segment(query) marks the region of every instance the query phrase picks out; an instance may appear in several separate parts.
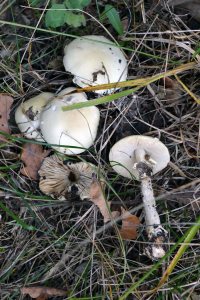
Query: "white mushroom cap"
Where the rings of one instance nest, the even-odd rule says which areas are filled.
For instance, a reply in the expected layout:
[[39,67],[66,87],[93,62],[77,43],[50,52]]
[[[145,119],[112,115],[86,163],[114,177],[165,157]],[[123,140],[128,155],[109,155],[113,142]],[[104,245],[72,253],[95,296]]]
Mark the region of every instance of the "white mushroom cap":
[[94,165],[84,162],[73,163],[69,162],[66,164],[63,163],[63,160],[56,155],[52,155],[52,156],[45,158],[39,171],[40,178],[39,185],[40,190],[45,194],[60,200],[64,200],[68,198],[68,193],[72,191],[72,187],[77,187],[77,193],[82,200],[86,198],[90,198],[90,188],[92,183],[93,173],[96,173],[96,168]]
[[15,115],[15,120],[20,130],[24,135],[26,138],[40,140],[38,141],[43,141],[43,139],[39,131],[38,132],[40,120],[39,122],[40,114],[41,112],[44,107],[50,100],[53,96],[53,94],[48,92],[44,92],[20,104],[16,110]]
[[[70,72],[75,75],[73,80],[75,84],[81,87],[94,86],[100,84],[104,84],[122,81],[125,81],[127,77],[127,62],[125,57],[121,50],[114,44],[109,40],[103,36],[87,35],[76,39],[66,46],[64,50],[65,55],[63,59],[64,66],[66,71]],[[111,89],[109,90],[100,90],[95,92],[101,94],[106,93],[109,93],[115,90]]]
[[73,88],[68,88],[63,91],[55,98],[48,104],[42,112],[40,118],[40,127],[42,135],[45,141],[50,144],[63,145],[61,146],[51,146],[56,150],[65,154],[71,155],[78,154],[83,152],[87,149],[93,144],[96,137],[100,116],[99,109],[94,106],[71,110],[69,111],[63,111],[62,107],[76,103],[88,101],[85,93],[80,93],[68,94],[75,89]]
[[109,158],[112,168],[119,174],[125,177],[130,178],[134,178],[139,180],[139,176],[138,172],[134,166],[137,163],[141,161],[151,165],[152,169],[152,175],[160,171],[167,166],[170,160],[169,152],[166,146],[156,138],[149,137],[147,136],[133,135],[124,138],[118,141],[111,149],[109,154]]

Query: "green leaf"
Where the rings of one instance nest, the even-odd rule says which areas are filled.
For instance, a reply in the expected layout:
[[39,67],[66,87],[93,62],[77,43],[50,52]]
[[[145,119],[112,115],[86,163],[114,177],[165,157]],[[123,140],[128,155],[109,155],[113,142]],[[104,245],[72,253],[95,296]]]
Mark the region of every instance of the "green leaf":
[[140,86],[137,87],[112,94],[105,96],[103,96],[97,99],[91,100],[86,102],[82,102],[71,104],[73,105],[64,106],[62,107],[62,111],[67,111],[75,109],[79,109],[83,107],[88,107],[93,106],[100,105],[111,102],[120,98],[123,97],[127,96],[136,91],[140,88],[142,87]]
[[123,26],[121,21],[119,15],[118,11],[111,5],[109,5],[109,4],[105,6],[105,9],[101,17],[101,21],[102,20],[106,17],[105,16],[108,18],[110,23],[119,35],[122,35],[123,33]]
[[48,10],[45,16],[45,23],[46,27],[50,27],[55,28],[59,27],[65,24],[65,19],[66,9],[64,4],[55,4],[57,3],[53,4],[52,3],[51,10]]
[[79,9],[83,10],[82,9],[90,4],[91,0],[65,0],[65,5],[66,5],[68,9]]
[[69,26],[73,26],[75,28],[82,26],[85,26],[86,24],[86,20],[83,14],[76,14],[70,11],[67,11],[65,15],[65,21]]

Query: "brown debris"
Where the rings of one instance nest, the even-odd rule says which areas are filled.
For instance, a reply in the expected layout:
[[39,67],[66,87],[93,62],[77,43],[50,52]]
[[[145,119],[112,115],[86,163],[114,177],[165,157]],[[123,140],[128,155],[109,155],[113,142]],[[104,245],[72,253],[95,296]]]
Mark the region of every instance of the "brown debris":
[[[13,98],[5,94],[0,94],[0,131],[10,134],[10,129],[8,123],[8,122],[10,111],[11,106],[13,102]],[[0,141],[6,141],[6,138],[2,135],[0,135]]]
[[138,235],[137,230],[140,223],[139,219],[137,216],[133,215],[129,212],[127,211],[123,208],[121,208],[122,212],[122,226],[120,230],[119,231],[122,239],[126,240],[135,239],[136,239]]
[[49,297],[56,296],[67,296],[67,292],[63,290],[54,288],[38,286],[34,287],[25,287],[21,288],[21,292],[23,296],[24,295],[28,294],[31,298],[39,300],[45,300],[49,298]]
[[24,163],[24,165],[20,171],[21,174],[26,176],[34,180],[37,180],[38,178],[38,170],[39,170],[43,160],[49,154],[51,150],[43,150],[43,148],[41,145],[37,144],[30,143],[26,143],[23,145],[21,159]]
[[99,209],[101,213],[104,218],[104,223],[105,223],[119,216],[119,212],[117,211],[110,212],[110,205],[111,203],[106,201],[104,194],[104,185],[102,182],[98,182],[97,179],[93,179],[90,190],[90,199]]
[[183,93],[182,89],[180,85],[176,80],[172,79],[169,77],[164,77],[161,81],[161,86],[160,84],[157,88],[157,96],[162,102],[162,103],[166,105],[173,104],[181,99]]

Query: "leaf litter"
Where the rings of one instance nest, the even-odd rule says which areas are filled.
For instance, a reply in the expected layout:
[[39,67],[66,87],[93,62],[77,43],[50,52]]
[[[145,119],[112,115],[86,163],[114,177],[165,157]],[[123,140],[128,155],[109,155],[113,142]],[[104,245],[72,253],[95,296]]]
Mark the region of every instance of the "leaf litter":
[[51,151],[52,150],[44,150],[42,146],[38,144],[30,143],[25,143],[23,146],[22,150],[21,159],[23,161],[24,165],[20,171],[21,174],[34,180],[37,180],[38,178],[38,172],[45,157],[47,157]]
[[135,215],[133,215],[128,211],[123,208],[121,208],[122,213],[121,218],[122,216],[122,226],[120,230],[119,231],[120,234],[122,239],[127,240],[136,239],[138,235],[137,229],[138,229],[140,222],[139,218]]
[[133,215],[122,207],[121,208],[121,216],[119,211],[111,211],[110,206],[111,208],[111,202],[108,202],[105,197],[104,189],[104,185],[106,185],[102,182],[98,182],[96,178],[94,178],[90,189],[90,199],[99,209],[104,219],[104,223],[106,223],[115,219],[121,217],[122,223],[121,229],[119,231],[121,238],[125,240],[136,239],[138,235],[137,230],[140,223],[139,219],[137,216]]
[[[4,94],[0,94],[0,131],[5,133],[10,134],[10,128],[8,122],[9,116],[10,118],[10,113],[11,107],[13,103],[13,99],[11,96]],[[7,141],[7,139],[2,135],[0,135],[0,141]]]
[[112,220],[118,216],[120,214],[116,211],[112,212],[110,211],[110,207],[111,203],[106,200],[104,193],[104,183],[102,182],[97,182],[99,181],[95,178],[94,177],[92,184],[91,182],[90,195],[90,199],[99,209],[104,219],[104,223],[108,223],[107,222]]
[[36,287],[25,287],[21,288],[21,294],[24,295],[29,295],[31,298],[39,300],[45,300],[49,298],[49,297],[56,296],[67,296],[67,291],[62,290],[60,289],[48,287],[38,286],[34,286]]

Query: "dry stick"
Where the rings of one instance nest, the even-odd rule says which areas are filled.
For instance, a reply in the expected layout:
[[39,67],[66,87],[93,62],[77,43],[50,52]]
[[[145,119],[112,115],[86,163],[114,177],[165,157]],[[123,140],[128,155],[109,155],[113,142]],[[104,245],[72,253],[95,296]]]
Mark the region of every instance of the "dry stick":
[[[184,64],[172,70],[158,74],[154,76],[139,79],[113,83],[107,84],[97,85],[90,87],[83,88],[79,88],[75,90],[71,93],[87,92],[92,91],[105,89],[125,87],[135,87],[130,89],[115,93],[108,96],[104,96],[97,99],[91,100],[87,102],[76,103],[68,106],[63,106],[62,109],[63,111],[67,111],[84,107],[94,106],[111,102],[121,97],[130,95],[132,93],[158,80],[167,76],[171,76],[190,69],[196,67],[198,67],[197,66],[196,62],[192,62],[190,63]],[[59,95],[58,98],[59,100]],[[199,102],[200,104],[200,99]]]
[[174,77],[175,75],[176,80],[180,83],[183,88],[190,96],[190,97],[194,99],[197,104],[200,104],[200,98],[195,95],[181,80],[178,76],[178,75],[175,74]]
[[182,185],[179,187],[165,193],[161,195],[156,197],[156,199],[160,200],[165,198],[166,197],[175,193],[178,192],[182,191],[188,188],[194,187],[196,185],[200,183],[200,178],[198,178],[186,184]]
[[101,85],[91,86],[84,88],[78,88],[74,91],[72,92],[83,92],[83,91],[87,92],[97,90],[113,88],[118,88],[131,87],[142,85],[145,85],[151,83],[164,77],[169,76],[175,75],[184,71],[189,70],[193,68],[198,66],[199,65],[195,62],[191,62],[189,63],[183,64],[180,66],[174,69],[158,74],[144,78],[142,78],[131,80],[121,82],[104,84]]

